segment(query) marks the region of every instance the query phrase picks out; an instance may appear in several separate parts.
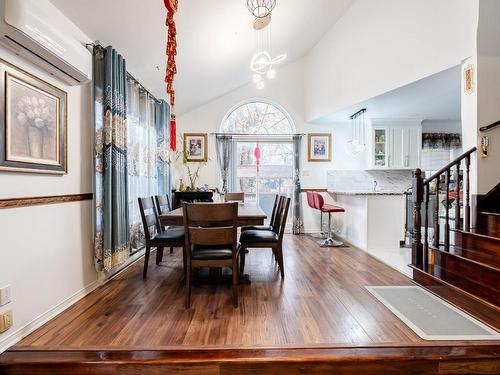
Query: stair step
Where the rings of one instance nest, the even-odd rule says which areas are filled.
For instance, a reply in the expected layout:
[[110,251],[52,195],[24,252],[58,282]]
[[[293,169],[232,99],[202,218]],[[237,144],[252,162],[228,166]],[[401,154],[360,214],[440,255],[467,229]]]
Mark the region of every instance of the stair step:
[[[459,255],[461,253],[460,249],[452,248],[449,252],[431,247],[430,249],[434,256],[434,264],[466,279],[471,280],[476,284],[482,285],[483,288],[490,288],[494,286],[500,285],[500,268],[494,267],[490,265],[478,262]],[[471,255],[468,251],[465,255]]]
[[462,249],[477,252],[483,253],[496,258],[500,257],[500,238],[490,236],[480,233],[476,231],[466,232],[461,230],[455,229],[455,246]]
[[[500,290],[498,290],[498,284],[494,285],[485,285],[478,281],[470,279],[459,273],[456,273],[451,270],[442,267],[436,264],[431,264],[426,267],[425,271],[431,275],[473,295],[498,307],[500,307]],[[472,275],[477,276],[479,281],[479,275]]]
[[478,218],[478,228],[480,232],[487,235],[496,237],[500,237],[500,213],[494,212],[486,212],[480,211]]
[[483,266],[495,269],[500,270],[500,258],[497,253],[493,252],[482,251],[478,251],[466,249],[456,246],[450,245],[449,251],[445,251],[444,245],[440,245],[438,249],[430,245],[429,249],[451,254],[469,261],[475,262]]
[[444,299],[453,305],[461,309],[484,323],[489,325],[496,330],[500,330],[500,308],[496,307],[489,303],[467,292],[418,268],[414,266],[410,265],[413,270],[413,280],[419,285]]

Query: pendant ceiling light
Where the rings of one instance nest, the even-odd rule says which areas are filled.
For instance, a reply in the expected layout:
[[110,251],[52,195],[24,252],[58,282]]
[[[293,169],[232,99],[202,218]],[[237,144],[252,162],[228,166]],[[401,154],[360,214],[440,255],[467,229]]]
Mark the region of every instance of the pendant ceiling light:
[[366,149],[365,138],[365,125],[366,127],[365,118],[366,109],[362,109],[351,116],[350,115],[351,125],[351,139],[347,141],[345,145],[345,149],[346,153],[352,156],[357,155],[361,153]]
[[247,7],[254,17],[259,18],[263,18],[269,16],[273,10],[276,4],[276,0],[247,0]]
[[273,80],[276,76],[275,66],[286,59],[286,53],[273,58],[271,54],[272,50],[271,25],[271,14],[276,4],[276,0],[247,0],[247,6],[249,10],[255,18],[253,25],[254,30],[256,31],[257,51],[252,58],[250,62],[250,68],[253,74],[252,79],[255,84],[257,89],[263,89],[265,86],[265,78]]

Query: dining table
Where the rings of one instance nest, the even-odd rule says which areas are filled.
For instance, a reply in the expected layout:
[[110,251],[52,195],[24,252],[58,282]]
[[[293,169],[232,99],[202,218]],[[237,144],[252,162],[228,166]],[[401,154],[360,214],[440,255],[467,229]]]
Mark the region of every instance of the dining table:
[[[255,225],[260,225],[264,224],[264,220],[267,218],[267,214],[263,211],[261,207],[255,203],[251,202],[240,202],[238,205],[238,218],[237,220],[238,226]],[[181,207],[160,215],[159,216],[160,225],[162,226],[183,225],[183,208]],[[210,202],[199,203],[202,204],[215,204]]]

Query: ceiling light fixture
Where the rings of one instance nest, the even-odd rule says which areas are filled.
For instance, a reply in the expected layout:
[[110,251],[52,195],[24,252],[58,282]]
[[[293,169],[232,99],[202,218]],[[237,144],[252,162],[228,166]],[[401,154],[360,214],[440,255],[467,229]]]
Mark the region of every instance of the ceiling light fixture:
[[276,0],[247,0],[247,7],[254,17],[258,18],[262,18],[266,17],[271,14],[276,4]]
[[287,58],[287,54],[282,54],[274,58],[271,55],[272,48],[271,43],[271,14],[276,4],[276,0],[247,0],[247,6],[249,10],[255,18],[253,27],[256,31],[257,51],[251,59],[250,64],[250,68],[253,74],[252,79],[255,84],[257,89],[262,89],[265,87],[264,78],[271,80],[275,78],[277,74],[275,67]]

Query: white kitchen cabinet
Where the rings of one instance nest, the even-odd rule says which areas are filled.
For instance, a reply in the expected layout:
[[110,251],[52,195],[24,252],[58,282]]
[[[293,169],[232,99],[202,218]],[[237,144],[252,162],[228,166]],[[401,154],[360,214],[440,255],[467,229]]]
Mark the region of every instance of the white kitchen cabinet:
[[370,152],[368,159],[368,169],[414,169],[420,167],[421,149],[421,124],[414,121],[376,120],[372,120],[370,132],[369,148]]

